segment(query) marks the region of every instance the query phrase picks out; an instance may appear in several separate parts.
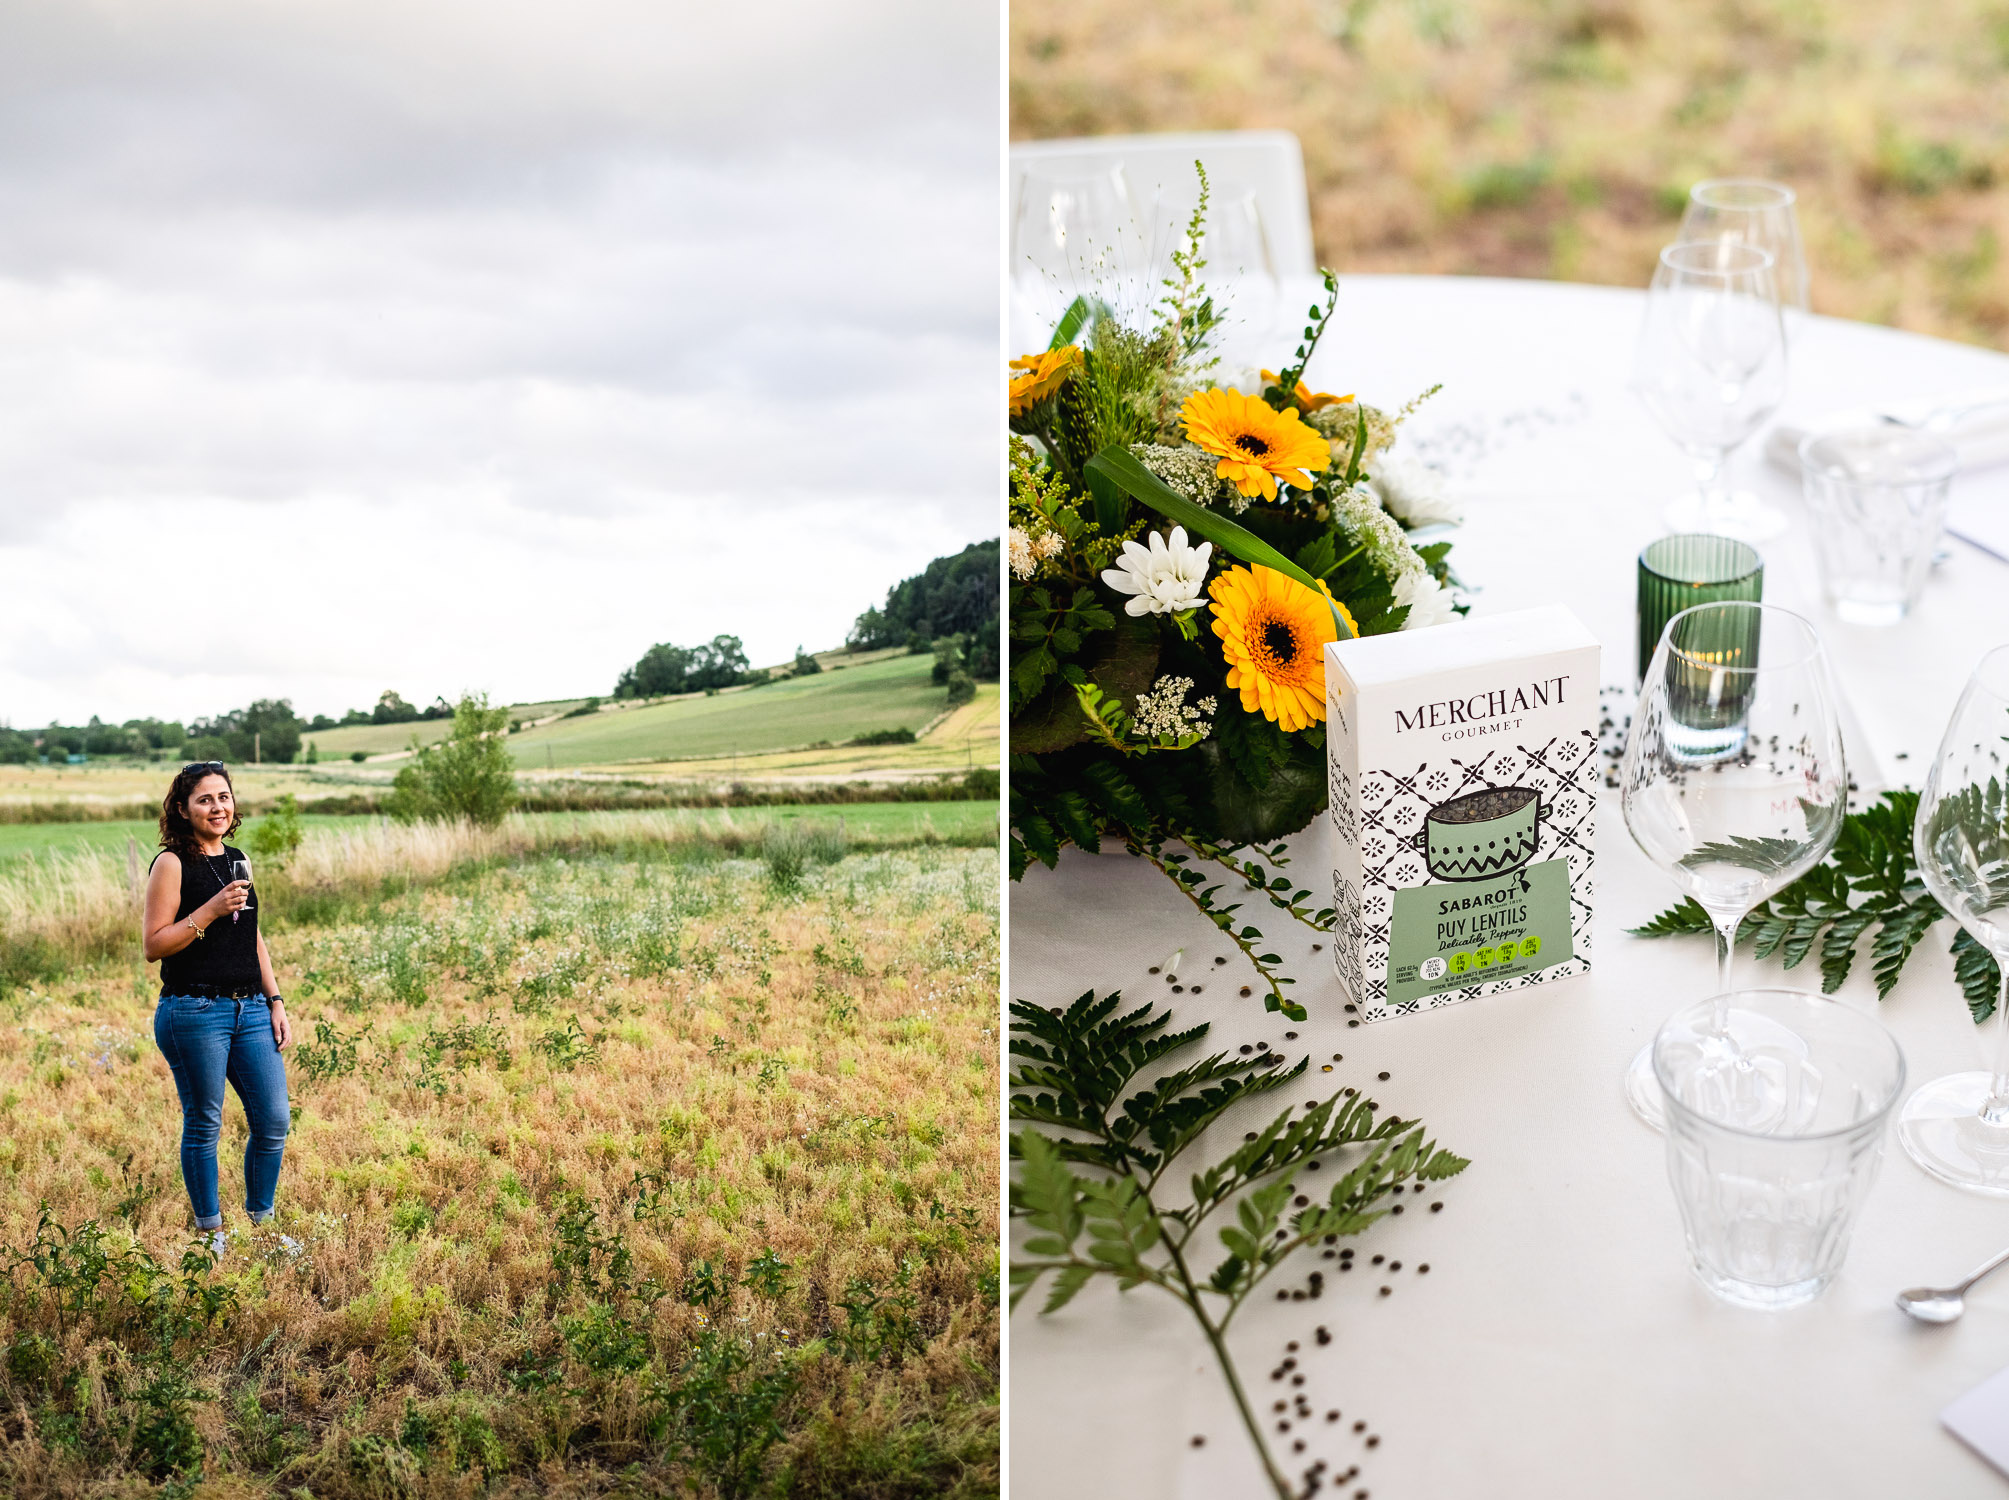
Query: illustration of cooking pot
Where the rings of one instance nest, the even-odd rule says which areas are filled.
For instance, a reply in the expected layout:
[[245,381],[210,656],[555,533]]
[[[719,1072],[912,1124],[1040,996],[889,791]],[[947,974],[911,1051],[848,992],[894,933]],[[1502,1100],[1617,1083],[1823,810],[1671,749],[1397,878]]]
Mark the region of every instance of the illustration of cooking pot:
[[1472,881],[1496,877],[1520,868],[1534,856],[1539,842],[1539,822],[1550,813],[1536,789],[1516,786],[1478,790],[1434,806],[1426,817],[1424,827],[1409,837],[1409,845],[1424,854],[1430,876],[1443,881]]

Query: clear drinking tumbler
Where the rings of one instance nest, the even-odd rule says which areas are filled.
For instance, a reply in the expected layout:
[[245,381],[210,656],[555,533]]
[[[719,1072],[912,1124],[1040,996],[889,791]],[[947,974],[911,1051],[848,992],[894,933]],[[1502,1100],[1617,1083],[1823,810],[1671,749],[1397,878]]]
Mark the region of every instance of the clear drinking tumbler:
[[1666,1096],[1667,1163],[1695,1272],[1708,1289],[1730,1303],[1762,1309],[1786,1308],[1814,1299],[1838,1271],[1845,1257],[1853,1222],[1876,1177],[1887,1121],[1906,1077],[1902,1051],[1877,1020],[1819,995],[1781,989],[1754,989],[1729,995],[1727,1034],[1715,1028],[1711,999],[1685,1007],[1664,1024],[1653,1045],[1654,1068]]
[[1916,601],[1939,542],[1958,456],[1950,444],[1928,433],[1892,424],[1868,424],[1805,437],[1800,447],[1804,494],[1813,518],[1813,534],[1828,601],[1843,620],[1866,625],[1896,624]]

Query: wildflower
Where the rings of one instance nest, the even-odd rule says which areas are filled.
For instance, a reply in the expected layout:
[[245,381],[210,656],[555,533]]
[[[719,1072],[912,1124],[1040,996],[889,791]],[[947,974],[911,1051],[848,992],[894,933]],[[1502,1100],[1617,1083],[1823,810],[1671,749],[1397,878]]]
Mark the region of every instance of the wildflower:
[[1079,346],[1067,345],[1060,349],[1012,359],[1009,363],[1011,369],[1026,372],[1012,377],[1009,386],[1009,410],[1012,415],[1021,415],[1037,403],[1056,392],[1082,363],[1083,357]]
[[[1220,494],[1221,482],[1216,472],[1217,462],[1213,456],[1194,447],[1139,443],[1131,445],[1129,451],[1151,473],[1181,496],[1197,504],[1207,505]],[[1238,511],[1247,507],[1248,500],[1235,491],[1234,508]]]
[[1013,527],[1009,529],[1007,542],[1009,566],[1014,577],[1022,581],[1029,580],[1037,564],[1031,539],[1021,528]]
[[1312,487],[1311,471],[1325,469],[1331,461],[1330,447],[1321,435],[1305,426],[1294,409],[1278,412],[1259,399],[1215,388],[1189,397],[1180,413],[1187,439],[1219,458],[1216,475],[1231,482],[1244,496],[1276,499],[1278,480],[1304,490]]
[[[1295,384],[1292,397],[1300,411],[1309,414],[1325,407],[1350,403],[1355,399],[1352,393],[1340,397],[1327,393],[1313,393],[1300,378]],[[1281,375],[1264,368],[1260,373],[1265,387],[1280,383]]]
[[1184,703],[1185,696],[1194,686],[1192,678],[1160,676],[1150,689],[1137,697],[1134,732],[1139,738],[1150,740],[1177,740],[1193,734],[1203,739],[1212,732],[1211,716],[1217,711],[1217,701],[1211,697],[1203,698],[1194,705]]
[[1334,498],[1334,517],[1353,545],[1363,548],[1376,569],[1395,583],[1412,574],[1429,572],[1427,566],[1411,546],[1401,524],[1383,508],[1374,492],[1362,484],[1357,484]]
[[[1325,720],[1323,646],[1338,637],[1330,594],[1322,584],[1316,593],[1281,572],[1259,565],[1252,568],[1237,567],[1217,578],[1210,588],[1215,634],[1221,638],[1228,666],[1227,685],[1239,691],[1244,712],[1261,712],[1289,733]],[[1350,629],[1353,618],[1338,606]]]
[[1421,461],[1404,455],[1389,453],[1378,460],[1368,482],[1386,509],[1405,525],[1412,528],[1437,523],[1454,523],[1462,520],[1462,507],[1447,491],[1442,475]]
[[1150,533],[1148,549],[1126,539],[1116,567],[1102,572],[1102,580],[1116,591],[1132,596],[1125,605],[1127,614],[1170,613],[1198,607],[1211,552],[1211,542],[1189,547],[1184,527],[1174,526],[1168,543],[1164,533]]

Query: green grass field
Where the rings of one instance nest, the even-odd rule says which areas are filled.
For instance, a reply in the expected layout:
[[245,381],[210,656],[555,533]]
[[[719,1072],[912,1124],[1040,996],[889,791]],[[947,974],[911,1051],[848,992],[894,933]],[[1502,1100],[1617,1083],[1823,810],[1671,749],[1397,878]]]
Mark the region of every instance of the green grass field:
[[827,741],[835,744],[872,731],[903,728],[917,731],[947,709],[945,689],[931,681],[932,656],[896,656],[877,662],[756,688],[726,690],[714,696],[687,696],[641,707],[611,707],[591,716],[560,720],[510,737],[517,764],[524,769],[561,768],[775,751]]
[[[785,805],[755,808],[689,810],[682,816],[712,824],[724,820],[744,826],[765,822],[803,820],[833,823],[841,818],[847,829],[889,841],[921,840],[928,832],[951,844],[970,844],[993,836],[1000,804],[995,800],[918,803],[869,803],[838,805]],[[25,853],[90,848],[123,851],[130,836],[139,846],[143,862],[150,859],[157,841],[155,824],[137,822],[0,824],[0,872],[19,860]],[[368,815],[349,816],[307,816],[301,820],[307,829],[339,829],[368,825],[376,820]],[[579,816],[567,813],[530,814],[535,821],[557,821]]]
[[[793,750],[824,741],[836,744],[875,730],[904,728],[917,731],[946,709],[944,689],[930,681],[934,658],[888,651],[849,656],[840,652],[818,654],[825,672],[753,688],[730,689],[713,696],[695,694],[644,703],[608,703],[598,713],[572,718],[561,717],[586,701],[581,699],[509,706],[510,717],[527,725],[510,740],[519,766],[531,770]],[[444,737],[450,721],[438,720],[404,724],[359,726],[307,734],[323,763],[341,762],[359,751],[373,757],[402,753],[416,736],[423,745]]]

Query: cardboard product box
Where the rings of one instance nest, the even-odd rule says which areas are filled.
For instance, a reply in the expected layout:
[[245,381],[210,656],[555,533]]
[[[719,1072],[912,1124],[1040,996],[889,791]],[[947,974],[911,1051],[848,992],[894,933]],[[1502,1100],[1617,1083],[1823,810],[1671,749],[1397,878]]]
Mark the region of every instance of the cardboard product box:
[[1556,605],[1326,646],[1330,814],[1336,834],[1334,967],[1342,988],[1363,1021],[1375,1021],[1589,972],[1599,755],[1599,646],[1568,608]]

